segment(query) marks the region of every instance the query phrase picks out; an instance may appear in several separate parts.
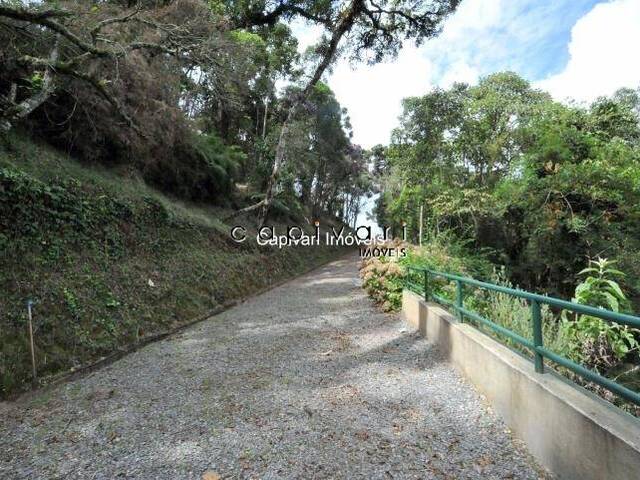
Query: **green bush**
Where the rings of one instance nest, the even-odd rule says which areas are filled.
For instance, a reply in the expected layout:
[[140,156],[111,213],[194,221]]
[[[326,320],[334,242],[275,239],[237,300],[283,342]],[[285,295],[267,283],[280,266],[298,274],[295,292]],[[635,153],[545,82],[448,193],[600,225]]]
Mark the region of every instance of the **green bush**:
[[[465,299],[465,307],[476,312],[526,339],[533,341],[532,329],[531,310],[530,304],[524,299],[507,294],[493,291],[475,289],[470,296]],[[571,347],[571,340],[566,329],[555,317],[548,305],[542,305],[541,310],[543,333],[543,342],[545,347],[557,353],[566,355]],[[508,279],[504,268],[495,269],[489,281],[494,284],[510,288],[515,287]],[[487,327],[479,326],[482,330],[499,338],[501,342],[506,344],[515,349],[532,354],[527,348],[507,337],[496,333]]]
[[162,189],[183,198],[206,201],[226,199],[233,190],[234,183],[241,165],[246,161],[246,156],[237,146],[226,146],[215,133],[209,134],[191,134],[176,146],[175,156],[169,157],[162,157],[158,163],[146,165],[143,173],[144,177]]
[[[635,337],[638,331],[627,326],[605,321],[599,318],[587,315],[576,315],[574,321],[568,321],[565,314],[564,324],[572,340],[570,355],[574,360],[581,362],[598,371],[603,372],[620,364],[630,354],[638,349],[638,343]],[[587,275],[585,279],[576,287],[573,302],[607,309],[611,311],[630,313],[630,304],[618,283],[612,278],[624,276],[623,272],[610,267],[616,262],[601,258],[590,261],[590,266],[582,270],[578,275]]]
[[[571,314],[563,311],[561,315],[555,315],[548,305],[542,305],[543,342],[546,348],[637,391],[640,386],[640,377],[638,373],[638,331],[622,325],[607,322],[592,316]],[[503,293],[481,289],[466,288],[465,308],[477,313],[497,324],[529,340],[533,340],[530,304],[524,299]],[[580,275],[588,275],[576,288],[573,302],[604,308],[613,311],[630,313],[630,305],[618,283],[611,278],[624,275],[619,271],[611,268],[612,262],[605,259],[590,262],[590,267],[583,270]],[[560,373],[634,415],[640,415],[640,408],[623,401],[607,390],[559,366],[551,366]],[[512,348],[532,356],[533,351],[481,324],[476,324],[477,328]],[[455,299],[455,290],[449,282],[437,282],[431,281],[429,285],[431,291],[450,300]],[[515,287],[508,279],[504,268],[494,270],[489,279],[490,283],[511,288]],[[431,265],[447,257],[436,257],[430,259]],[[457,259],[451,259],[451,263],[455,263]]]
[[[420,247],[413,247],[408,250],[408,255],[399,261],[405,269],[409,266],[428,268],[437,271],[462,275],[479,279],[486,279],[490,277],[493,268],[491,264],[483,253],[473,253],[467,247],[466,242],[457,240],[452,236],[444,234],[435,237],[426,242]],[[429,290],[431,294],[435,294],[453,301],[455,297],[455,284],[441,277],[429,276]],[[423,284],[422,274],[407,272],[411,281],[419,285]]]
[[[473,254],[468,251],[464,243],[451,242],[449,237],[441,236],[428,241],[421,247],[412,246],[400,241],[390,242],[387,246],[406,249],[407,253],[405,257],[398,257],[389,258],[385,257],[364,259],[360,272],[363,279],[363,286],[374,300],[386,311],[397,311],[401,308],[402,292],[406,278],[419,285],[423,284],[422,275],[409,271],[407,267],[424,267],[440,271],[454,273],[481,278],[487,278],[491,271],[491,265],[482,254]],[[454,288],[451,283],[443,279],[431,277],[429,285],[430,292],[452,299],[454,294]]]
[[76,243],[89,240],[96,241],[110,248],[117,248],[121,240],[120,235],[113,229],[121,222],[129,220],[133,214],[131,205],[114,197],[99,189],[74,179],[57,180],[47,183],[14,168],[0,168],[0,229],[3,233],[0,239],[0,255],[9,249],[20,250],[22,246],[36,244],[54,256],[61,243]]
[[363,260],[361,267],[360,273],[363,283],[363,287],[374,301],[386,312],[397,311],[401,308],[404,273],[396,258],[384,257],[373,257]]

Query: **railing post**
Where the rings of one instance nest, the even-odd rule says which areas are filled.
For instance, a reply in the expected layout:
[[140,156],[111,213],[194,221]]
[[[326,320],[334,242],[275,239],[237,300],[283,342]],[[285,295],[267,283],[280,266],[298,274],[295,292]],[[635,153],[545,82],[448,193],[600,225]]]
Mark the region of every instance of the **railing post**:
[[424,298],[425,302],[428,302],[429,298],[428,289],[428,271],[426,270],[424,270]]
[[532,325],[533,329],[533,342],[536,349],[534,352],[535,372],[540,373],[544,373],[544,364],[543,357],[537,350],[538,347],[542,347],[543,345],[542,320],[540,304],[537,300],[531,300]]
[[[460,280],[456,280],[456,304],[459,309],[464,307],[463,306],[464,294],[462,282]],[[463,315],[461,311],[457,309],[457,315],[458,318],[462,323],[463,319]]]

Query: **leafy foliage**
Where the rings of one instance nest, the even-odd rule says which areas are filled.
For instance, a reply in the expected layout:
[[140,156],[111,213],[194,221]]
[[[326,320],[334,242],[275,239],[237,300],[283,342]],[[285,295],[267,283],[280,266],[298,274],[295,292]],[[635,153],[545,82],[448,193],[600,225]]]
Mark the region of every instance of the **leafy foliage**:
[[[423,285],[423,278],[419,273],[408,271],[407,266],[426,268],[482,278],[487,278],[491,271],[491,265],[482,254],[475,254],[469,251],[463,243],[453,241],[450,237],[444,235],[430,240],[421,247],[417,247],[398,240],[390,241],[384,244],[385,247],[406,249],[407,255],[403,257],[373,257],[363,259],[360,272],[363,282],[363,286],[374,300],[384,311],[398,311],[401,305],[402,293],[406,279],[419,286]],[[455,294],[454,287],[444,280],[432,278],[429,283],[429,289],[431,293],[452,299]]]
[[[501,273],[494,281],[560,297],[574,296],[576,302],[627,313],[640,306],[640,223],[640,120],[637,90],[623,89],[588,106],[560,104],[508,71],[488,76],[476,86],[457,84],[446,90],[437,89],[420,98],[405,99],[401,125],[395,130],[391,146],[375,152],[378,180],[383,190],[377,205],[378,221],[395,227],[405,221],[416,242],[421,207],[425,213],[423,243],[430,244],[433,238],[445,238],[453,244],[464,243],[470,250],[483,252]],[[638,370],[638,334],[635,330],[586,315],[561,314],[545,310],[544,338],[548,347],[604,375],[621,379]],[[470,307],[525,337],[530,336],[530,312],[526,303],[501,294],[475,292],[466,299]],[[434,285],[440,295],[453,299],[454,291],[447,281]],[[585,385],[610,399],[601,387]],[[605,252],[612,260],[600,259]],[[629,382],[637,388],[637,379]]]
[[[568,321],[564,319],[563,324],[572,338],[571,353],[574,358],[597,370],[604,371],[619,364],[633,351],[638,349],[638,342],[634,336],[639,332],[626,326],[608,322],[589,315],[578,315],[575,321]],[[629,312],[629,303],[620,286],[613,278],[623,276],[622,272],[611,267],[614,262],[601,258],[590,262],[591,266],[581,270],[580,275],[586,275],[583,281],[576,287],[574,301],[578,303],[604,308],[616,312]]]
[[[472,310],[528,340],[533,341],[531,311],[530,304],[524,299],[503,293],[476,289],[473,293],[465,302]],[[567,355],[572,348],[573,342],[571,334],[562,322],[558,322],[548,305],[541,305],[541,315],[543,335],[543,344],[550,350],[560,354]],[[523,351],[532,357],[533,353],[518,343],[503,335],[497,334],[491,329],[478,325],[482,329],[488,334],[496,336],[504,343],[514,349]],[[514,288],[513,284],[507,279],[505,269],[494,269],[490,279],[491,283],[510,288]]]
[[62,242],[72,245],[88,241],[106,245],[111,249],[117,250],[121,242],[109,227],[114,224],[130,219],[133,213],[130,206],[99,191],[92,197],[86,199],[86,187],[74,179],[67,179],[53,183],[45,183],[13,168],[0,168],[0,246],[2,251],[17,253],[24,248],[28,248],[36,241],[51,255],[56,256],[56,252]]
[[[363,287],[374,301],[383,311],[390,312],[399,310],[402,302],[402,291],[404,287],[404,283],[405,273],[399,262],[397,257],[392,258],[384,256],[378,257],[371,257],[363,259],[360,266],[360,275],[363,283]],[[405,248],[409,246],[400,241],[387,242],[384,246],[391,248]]]
[[[138,172],[146,181],[181,199],[213,202],[238,208],[257,197],[264,199],[265,186],[271,179],[278,144],[291,107],[305,90],[297,85],[306,67],[314,68],[315,56],[300,58],[296,40],[285,21],[298,16],[319,22],[323,27],[342,18],[336,5],[285,4],[271,12],[271,3],[223,2],[199,0],[179,0],[163,2],[100,2],[87,10],[86,2],[70,0],[53,4],[24,6],[21,1],[0,10],[4,27],[0,32],[0,40],[9,47],[0,53],[0,128],[19,126],[87,163],[95,163],[122,170]],[[280,155],[290,158],[277,184],[276,212],[289,214],[307,209],[312,217],[327,211],[339,217],[355,219],[361,200],[369,188],[364,159],[358,147],[350,144],[348,116],[318,75],[302,108],[298,109]],[[276,89],[276,81],[285,80],[293,86],[282,95]],[[26,112],[23,106],[33,100],[33,108]],[[6,116],[5,111],[25,113]],[[408,27],[397,25],[399,31]]]
[[163,189],[174,193],[183,198],[194,200],[211,200],[220,202],[233,191],[240,167],[246,160],[246,155],[236,146],[227,147],[215,133],[205,135],[192,134],[187,143],[183,145],[184,150],[179,151],[180,156],[176,158],[168,158],[161,162],[149,166],[145,172],[145,176],[154,184],[158,185]]
[[455,85],[447,91],[437,89],[423,97],[406,99],[401,123],[384,155],[385,167],[380,179],[383,191],[377,207],[379,224],[395,226],[406,221],[410,234],[417,238],[420,205],[425,209],[424,229],[426,238],[447,231],[458,238],[469,241],[476,249],[486,249],[494,263],[506,266],[509,279],[525,288],[567,297],[573,293],[574,277],[590,259],[605,251],[620,262],[620,268],[630,274],[621,282],[630,290],[632,304],[640,293],[638,282],[640,254],[639,231],[640,170],[639,125],[632,95],[623,93],[600,99],[588,108],[559,104],[512,73],[498,73],[482,79],[478,86]]

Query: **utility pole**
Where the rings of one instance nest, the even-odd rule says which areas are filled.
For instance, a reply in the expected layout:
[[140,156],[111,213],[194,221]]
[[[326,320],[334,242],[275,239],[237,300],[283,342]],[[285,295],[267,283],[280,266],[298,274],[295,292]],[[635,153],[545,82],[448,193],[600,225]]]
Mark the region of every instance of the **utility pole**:
[[419,219],[419,246],[422,246],[423,228],[423,205],[420,206]]

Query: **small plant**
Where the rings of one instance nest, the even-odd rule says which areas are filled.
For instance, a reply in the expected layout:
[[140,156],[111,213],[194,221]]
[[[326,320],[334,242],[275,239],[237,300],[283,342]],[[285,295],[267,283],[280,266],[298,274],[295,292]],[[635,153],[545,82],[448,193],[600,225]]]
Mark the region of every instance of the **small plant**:
[[80,309],[78,300],[75,294],[70,290],[64,287],[63,292],[64,300],[69,312],[75,319],[79,319],[80,315]]
[[43,85],[44,79],[43,75],[40,72],[36,72],[28,79],[27,80],[33,90],[41,90]]
[[[489,290],[475,289],[465,300],[466,307],[480,314],[492,321],[525,338],[533,341],[531,305],[527,300],[508,294]],[[565,332],[557,321],[548,305],[542,304],[541,308],[543,333],[543,344],[549,349],[558,353],[565,353],[570,342]],[[517,288],[508,278],[505,267],[495,268],[490,278],[491,283],[509,288]],[[527,348],[507,337],[497,333],[479,323],[478,328],[490,335],[498,337],[500,341],[517,350],[532,354]]]
[[111,297],[106,301],[105,306],[111,308],[116,308],[121,306],[121,303],[116,299]]
[[[568,353],[576,360],[584,363],[588,366],[600,371],[611,368],[623,361],[630,352],[638,348],[638,343],[635,337],[637,330],[615,323],[610,323],[596,317],[587,315],[577,315],[576,321],[568,321],[564,313],[562,324],[572,338],[571,347]],[[582,270],[578,275],[588,275],[575,289],[574,302],[610,310],[614,312],[630,311],[629,303],[620,286],[613,278],[624,276],[624,273],[611,267],[616,262],[603,258],[589,261],[590,266]]]
[[629,307],[628,302],[618,283],[608,277],[624,276],[624,272],[609,267],[617,262],[602,258],[595,260],[590,260],[590,266],[579,272],[578,275],[595,274],[587,276],[576,288],[574,301],[578,303],[607,308],[612,311],[617,312],[621,311],[621,306],[626,311]]

